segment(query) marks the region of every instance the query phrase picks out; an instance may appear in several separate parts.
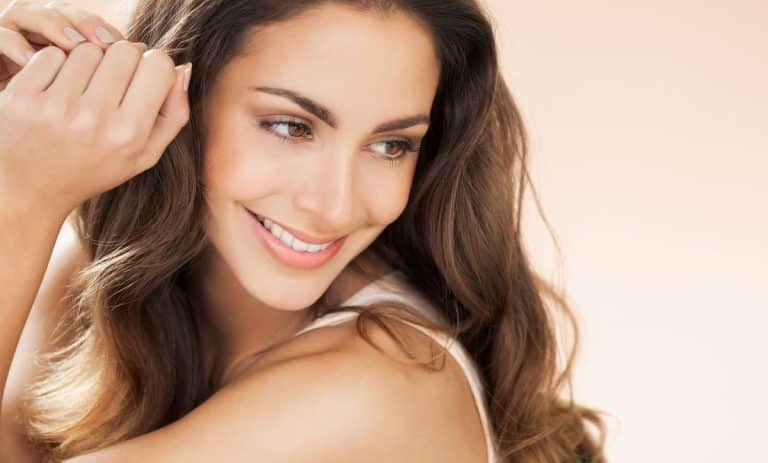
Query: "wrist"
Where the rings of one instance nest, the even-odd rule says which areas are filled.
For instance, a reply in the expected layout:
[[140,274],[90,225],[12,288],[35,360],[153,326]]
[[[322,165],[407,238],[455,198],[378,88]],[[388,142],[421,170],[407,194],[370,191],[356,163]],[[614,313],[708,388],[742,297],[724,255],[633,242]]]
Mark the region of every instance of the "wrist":
[[10,195],[1,195],[2,201],[0,209],[0,226],[7,227],[5,226],[25,227],[28,229],[45,228],[49,227],[60,228],[71,211],[71,209],[52,202],[40,201],[33,200],[35,198],[25,197],[18,198]]

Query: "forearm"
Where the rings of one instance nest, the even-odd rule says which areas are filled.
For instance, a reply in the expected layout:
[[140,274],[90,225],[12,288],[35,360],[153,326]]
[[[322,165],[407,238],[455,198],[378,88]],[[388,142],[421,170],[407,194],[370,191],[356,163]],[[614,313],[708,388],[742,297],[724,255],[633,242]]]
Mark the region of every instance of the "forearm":
[[59,232],[67,214],[43,213],[43,209],[27,205],[9,204],[7,196],[0,196],[0,316],[2,320],[0,324],[0,398],[2,398],[12,359],[27,318],[40,286]]

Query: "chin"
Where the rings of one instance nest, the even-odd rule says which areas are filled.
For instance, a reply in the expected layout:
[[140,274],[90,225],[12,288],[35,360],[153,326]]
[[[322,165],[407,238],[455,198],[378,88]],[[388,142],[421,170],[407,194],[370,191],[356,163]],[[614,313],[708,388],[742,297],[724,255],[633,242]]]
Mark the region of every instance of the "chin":
[[321,275],[315,274],[305,275],[299,278],[294,278],[276,273],[272,270],[268,277],[260,272],[249,272],[246,266],[241,284],[253,298],[273,309],[287,311],[301,311],[309,308],[319,300],[328,288],[335,280],[338,275],[335,273],[326,279]]

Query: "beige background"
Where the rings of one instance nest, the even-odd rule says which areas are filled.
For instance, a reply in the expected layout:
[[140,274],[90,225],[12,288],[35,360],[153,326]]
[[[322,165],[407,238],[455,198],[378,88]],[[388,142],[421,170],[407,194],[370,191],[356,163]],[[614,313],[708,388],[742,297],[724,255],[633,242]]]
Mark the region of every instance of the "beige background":
[[[547,215],[560,239],[564,260],[559,263],[543,224],[531,208],[527,215],[528,244],[540,269],[565,285],[582,325],[582,345],[575,380],[577,397],[585,403],[611,412],[608,452],[611,462],[680,462],[765,461],[768,450],[764,420],[768,413],[765,392],[768,388],[766,277],[768,273],[768,212],[768,4],[765,0],[613,2],[596,0],[535,2],[492,0],[488,3],[499,31],[505,72],[530,128],[533,177]],[[125,6],[109,1],[77,1],[121,26]]]

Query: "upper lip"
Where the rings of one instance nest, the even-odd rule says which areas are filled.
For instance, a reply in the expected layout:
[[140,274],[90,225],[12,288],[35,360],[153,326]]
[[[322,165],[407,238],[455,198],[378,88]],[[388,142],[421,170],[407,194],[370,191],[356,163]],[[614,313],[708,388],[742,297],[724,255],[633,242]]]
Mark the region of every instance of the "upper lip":
[[315,236],[310,235],[287,226],[280,222],[268,217],[256,213],[246,208],[247,211],[258,219],[268,219],[273,223],[279,225],[284,230],[288,231],[292,235],[300,240],[310,244],[324,244],[336,241],[342,237],[319,238]]

